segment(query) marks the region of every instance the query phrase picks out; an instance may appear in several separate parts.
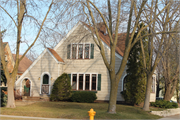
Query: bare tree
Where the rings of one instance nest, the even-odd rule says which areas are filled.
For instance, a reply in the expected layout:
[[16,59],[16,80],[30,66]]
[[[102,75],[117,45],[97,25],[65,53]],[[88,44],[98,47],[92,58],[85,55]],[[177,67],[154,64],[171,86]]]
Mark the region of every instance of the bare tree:
[[[169,4],[160,8],[163,8],[158,10],[160,11],[156,11],[157,7],[157,3],[153,6],[149,7],[149,5],[146,0],[141,1],[137,1],[131,0],[130,3],[132,3],[128,7],[128,11],[125,13],[129,15],[128,22],[124,23],[127,25],[126,32],[126,46],[123,57],[122,61],[121,61],[119,69],[117,73],[115,71],[115,52],[116,46],[118,39],[118,33],[120,26],[119,27],[121,18],[124,14],[123,15],[121,11],[122,9],[122,2],[125,2],[120,0],[116,1],[116,13],[112,13],[112,1],[108,0],[106,1],[107,7],[108,15],[104,15],[95,3],[89,0],[86,0],[86,2],[81,2],[83,5],[84,10],[83,10],[85,15],[86,15],[89,22],[89,25],[93,27],[94,28],[90,28],[92,34],[95,33],[96,37],[94,37],[94,40],[99,49],[105,64],[109,72],[111,85],[109,103],[108,112],[111,113],[116,113],[116,106],[117,94],[118,84],[125,68],[129,54],[129,53],[131,49],[138,40],[142,40],[142,38],[156,34],[163,34],[160,32],[154,31],[148,34],[141,36],[141,32],[147,28],[149,28],[154,24],[157,19],[157,18],[169,5]],[[100,38],[98,31],[97,24],[96,24],[99,19],[97,20],[96,16],[97,13],[100,17],[100,20],[104,23],[109,37],[110,39],[110,61],[109,63],[105,55],[104,47]],[[149,81],[151,78],[156,66],[155,65],[150,74],[148,72],[148,79],[147,86],[151,86],[151,80]],[[143,21],[146,25],[139,29],[139,31],[135,37],[135,31],[136,33],[140,21]],[[153,19],[151,18],[152,14],[147,14],[150,7],[156,13]],[[149,99],[150,91],[150,87],[146,87],[148,88],[146,94],[148,94],[145,100]],[[146,106],[149,105],[149,101],[145,102]],[[115,19],[111,19],[113,18],[111,17],[115,15],[116,15]],[[151,53],[153,50],[151,47],[150,49]],[[148,13],[153,13],[152,11]],[[151,56],[152,58],[152,54],[150,54]],[[147,19],[150,18],[152,19]],[[152,38],[151,41],[153,40]],[[146,65],[146,60],[145,63]],[[148,109],[143,109],[146,110]]]
[[[169,1],[169,3],[167,0],[163,1],[160,2],[162,3],[158,3],[158,0],[154,1],[151,1],[151,3],[146,5],[148,6],[145,8],[150,11],[144,11],[144,16],[146,17],[146,21],[148,22],[152,21],[154,22],[150,25],[149,26],[149,34],[151,34],[149,37],[148,44],[149,50],[148,48],[148,53],[149,61],[146,61],[145,57],[145,53],[143,58],[144,64],[144,69],[146,72],[147,77],[146,94],[144,103],[143,110],[147,111],[149,110],[149,106],[150,94],[152,82],[152,76],[157,66],[163,55],[165,55],[167,50],[169,49],[169,45],[172,44],[172,38],[173,40],[178,31],[177,30],[177,25],[178,25],[180,21],[178,11],[180,6],[179,2],[175,3],[173,1]],[[141,46],[141,47],[144,54],[144,48],[142,43]],[[163,11],[158,17],[158,12],[163,10]],[[159,6],[163,6],[164,7],[159,7]]]
[[[19,62],[21,61],[26,54],[31,48],[34,45],[38,38],[44,25],[48,15],[54,3],[53,0],[52,1],[47,3],[47,2],[44,4],[49,4],[47,8],[47,12],[42,15],[45,15],[43,16],[39,16],[43,13],[36,15],[38,16],[32,16],[37,14],[33,13],[35,12],[35,10],[40,8],[40,6],[37,6],[41,4],[40,2],[36,4],[35,5],[35,1],[17,0],[15,1],[1,1],[0,8],[11,20],[14,25],[16,33],[17,33],[16,38],[17,36],[16,45],[16,49],[15,64],[12,73],[10,74],[6,66],[4,50],[2,37],[0,37],[1,41],[0,51],[1,59],[1,60],[3,67],[4,72],[7,79],[8,89],[8,96],[7,107],[13,108],[17,106],[15,106],[14,95],[14,89],[15,79],[17,74]],[[23,36],[24,33],[29,33],[26,31],[24,31],[25,27],[29,25],[26,24],[32,23],[30,22],[34,20],[38,21],[38,27],[36,27],[37,32],[35,37],[31,45],[29,46],[20,59],[19,60],[19,56],[20,46],[23,40],[22,36]],[[17,9],[17,13],[12,12],[8,11],[10,7],[15,7],[15,5]],[[32,11],[28,11],[29,9],[27,8],[32,7],[33,10]],[[36,19],[38,18],[43,18],[41,19]],[[25,29],[29,29],[28,27]],[[40,25],[39,23],[40,21]],[[11,5],[13,6],[10,6]],[[31,19],[28,19],[29,18]]]

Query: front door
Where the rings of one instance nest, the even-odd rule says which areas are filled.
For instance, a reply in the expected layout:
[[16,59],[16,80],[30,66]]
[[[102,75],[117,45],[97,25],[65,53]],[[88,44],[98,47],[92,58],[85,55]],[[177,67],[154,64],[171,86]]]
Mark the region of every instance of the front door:
[[30,82],[27,78],[25,81],[24,90],[24,96],[30,96]]
[[41,89],[41,93],[44,94],[49,94],[49,75],[48,74],[44,74],[43,79],[43,83]]

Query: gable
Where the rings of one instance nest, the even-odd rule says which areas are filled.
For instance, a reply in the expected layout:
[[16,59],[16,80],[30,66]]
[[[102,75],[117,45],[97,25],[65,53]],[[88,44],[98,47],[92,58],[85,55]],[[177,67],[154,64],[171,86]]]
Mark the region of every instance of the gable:
[[[74,32],[80,27],[82,26],[84,28],[89,32],[89,35],[93,35],[91,33],[91,31],[87,25],[86,23],[86,25],[83,23],[79,21],[69,32],[58,44],[54,47],[54,49],[57,53],[57,49],[64,43],[62,42],[66,42],[65,41],[69,36],[70,38],[70,35]],[[117,44],[118,48],[117,46],[116,51],[115,53],[116,57],[119,57],[117,58],[122,59],[123,54],[122,50],[124,49],[122,48],[121,49],[119,48],[118,47],[122,47],[124,44],[125,47],[125,41],[123,42],[122,38],[121,41],[120,39],[121,43],[120,42]],[[102,42],[106,49],[110,50],[110,46],[108,45],[111,43],[109,43],[107,38],[106,40],[101,32],[100,35]],[[94,34],[95,39],[96,37],[96,35]],[[72,43],[72,42],[69,42],[69,44]],[[78,42],[73,42],[75,43],[76,43]],[[121,45],[122,42],[123,45]]]
[[[21,76],[15,83],[17,85],[21,80],[22,79],[23,79],[28,72],[39,62],[46,53],[48,53],[53,59],[57,64],[61,64],[64,62],[59,62],[56,58],[50,51],[47,47],[38,57],[29,67]],[[48,63],[47,62],[47,64],[48,64]]]

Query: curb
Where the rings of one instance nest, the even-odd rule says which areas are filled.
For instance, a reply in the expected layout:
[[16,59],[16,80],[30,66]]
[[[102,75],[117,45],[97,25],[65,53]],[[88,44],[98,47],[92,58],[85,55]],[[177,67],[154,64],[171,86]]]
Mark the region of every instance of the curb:
[[151,111],[151,115],[152,114],[165,117],[175,115],[180,114],[180,108],[177,108],[173,109],[169,109],[161,111]]

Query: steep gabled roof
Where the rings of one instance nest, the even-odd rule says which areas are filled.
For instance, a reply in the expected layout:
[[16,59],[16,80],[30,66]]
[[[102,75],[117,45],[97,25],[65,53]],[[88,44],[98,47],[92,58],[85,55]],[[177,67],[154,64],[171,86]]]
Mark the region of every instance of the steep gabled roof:
[[62,58],[55,52],[57,51],[52,50],[54,49],[49,48],[48,49],[56,59],[60,62],[64,62]]
[[[116,53],[117,53],[122,56],[124,55],[125,47],[126,33],[119,33],[118,36],[118,41],[116,47]],[[99,30],[98,33],[99,31],[99,35],[102,41],[110,47],[110,39],[108,34],[103,34],[105,33]],[[90,30],[90,26],[83,22],[82,23]],[[92,29],[94,29],[93,26]]]
[[[33,62],[30,60],[25,56],[24,56],[22,60],[19,62],[18,71],[18,72],[22,73],[26,71]],[[15,58],[16,54],[12,54],[13,56],[14,62],[15,60]],[[23,57],[21,56],[23,55],[19,55],[19,58]]]

